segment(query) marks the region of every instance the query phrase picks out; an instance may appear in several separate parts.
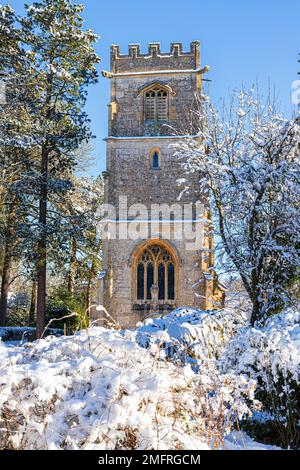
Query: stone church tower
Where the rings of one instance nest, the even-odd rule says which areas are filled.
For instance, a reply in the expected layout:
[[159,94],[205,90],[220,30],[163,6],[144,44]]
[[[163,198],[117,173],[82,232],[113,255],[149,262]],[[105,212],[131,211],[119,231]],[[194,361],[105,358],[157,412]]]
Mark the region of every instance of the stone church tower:
[[[201,97],[202,77],[208,68],[200,68],[200,43],[193,41],[188,52],[183,52],[181,43],[171,43],[170,52],[161,53],[159,43],[150,43],[147,54],[141,54],[139,44],[130,44],[128,54],[121,54],[118,46],[111,46],[111,68],[109,72],[103,71],[102,75],[110,80],[110,96],[107,145],[107,170],[104,174],[105,180],[105,202],[116,208],[116,233],[130,231],[129,235],[120,237],[111,236],[104,243],[104,262],[105,276],[100,282],[98,302],[102,302],[109,313],[122,327],[133,327],[139,321],[156,312],[167,313],[176,306],[186,306],[204,308],[212,308],[212,298],[221,295],[213,270],[213,237],[206,237],[196,249],[190,249],[184,235],[178,237],[178,226],[180,217],[176,211],[167,212],[168,205],[190,205],[200,201],[205,205],[205,200],[198,190],[199,175],[186,176],[180,161],[171,145],[192,133],[189,116],[198,101],[196,97]],[[145,235],[143,231],[149,227],[149,217],[142,207],[149,209],[153,205],[164,204],[165,211],[159,212],[151,226],[153,232]],[[129,226],[139,213],[141,237],[135,237]],[[188,177],[189,190],[183,190],[176,180]],[[195,229],[197,216],[194,209],[191,215]]]

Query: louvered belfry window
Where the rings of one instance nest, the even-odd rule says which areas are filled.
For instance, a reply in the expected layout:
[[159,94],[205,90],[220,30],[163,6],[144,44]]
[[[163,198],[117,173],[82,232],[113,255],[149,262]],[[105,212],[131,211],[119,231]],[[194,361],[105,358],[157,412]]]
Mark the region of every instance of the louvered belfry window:
[[158,88],[150,90],[145,93],[145,120],[164,121],[168,119],[168,94],[165,90]]

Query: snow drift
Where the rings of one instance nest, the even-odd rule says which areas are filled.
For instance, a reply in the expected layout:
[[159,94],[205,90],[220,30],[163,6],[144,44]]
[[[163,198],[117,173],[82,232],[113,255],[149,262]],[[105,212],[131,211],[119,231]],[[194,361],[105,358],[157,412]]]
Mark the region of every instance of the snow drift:
[[246,315],[235,310],[229,309],[210,311],[202,311],[197,309],[187,308],[178,308],[165,317],[148,319],[137,330],[137,342],[142,346],[153,350],[157,349],[157,345],[160,345],[159,351],[160,357],[171,359],[182,364],[190,363],[197,371],[198,365],[211,359],[215,360],[220,358],[224,349],[230,340],[237,332],[242,327],[246,326]]
[[58,338],[48,337],[20,348],[6,348],[2,345],[0,352],[0,409],[1,413],[0,434],[0,448],[33,449],[202,449],[220,446],[237,419],[250,412],[245,400],[253,398],[255,382],[233,374],[219,374],[213,364],[203,365],[199,374],[195,374],[189,365],[182,367],[161,359],[152,351],[140,347],[135,340],[136,332],[118,332],[97,327],[88,329],[75,336]]
[[[283,393],[282,397],[292,396],[288,406],[294,406],[296,386],[299,382],[299,360],[300,346],[299,313],[290,311],[274,316],[262,328],[250,328],[239,312],[230,310],[207,312],[191,309],[177,309],[164,318],[148,319],[133,331],[125,330],[117,331],[94,326],[71,337],[50,337],[19,347],[6,348],[0,341],[0,448],[25,449],[186,449],[232,448],[257,446],[246,436],[237,444],[237,431],[232,432],[234,425],[261,407],[257,399],[268,393]],[[286,412],[280,403],[280,412]]]

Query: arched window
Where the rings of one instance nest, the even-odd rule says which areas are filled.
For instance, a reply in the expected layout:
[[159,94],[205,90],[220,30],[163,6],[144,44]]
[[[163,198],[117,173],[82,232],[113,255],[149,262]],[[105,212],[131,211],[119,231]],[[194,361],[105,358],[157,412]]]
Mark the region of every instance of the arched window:
[[140,256],[136,265],[137,300],[151,301],[152,295],[152,286],[154,285],[158,287],[158,300],[165,302],[175,300],[175,265],[171,255],[166,249],[158,245],[151,245],[144,250]]
[[160,121],[164,121],[168,119],[168,92],[156,86],[152,89],[145,92],[144,99],[145,120]]
[[152,168],[159,168],[159,155],[157,151],[155,151],[152,156]]

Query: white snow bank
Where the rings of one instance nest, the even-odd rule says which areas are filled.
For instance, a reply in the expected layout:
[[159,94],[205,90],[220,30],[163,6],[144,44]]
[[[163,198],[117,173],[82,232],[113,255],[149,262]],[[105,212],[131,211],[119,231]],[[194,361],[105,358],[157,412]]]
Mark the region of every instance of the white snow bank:
[[176,359],[182,363],[189,363],[194,366],[198,365],[207,360],[220,358],[223,351],[229,341],[237,332],[242,327],[246,325],[246,315],[242,314],[236,310],[231,310],[227,309],[215,311],[202,311],[197,309],[185,308],[174,309],[169,315],[162,318],[155,318],[146,320],[143,325],[138,328],[136,337],[139,344],[144,347],[148,347],[153,351],[160,345],[160,356],[169,358]]
[[276,446],[259,443],[255,441],[245,433],[241,431],[234,431],[229,434],[224,441],[224,450],[282,450],[281,448]]
[[194,374],[189,365],[178,367],[172,363],[159,359],[148,350],[140,347],[135,341],[135,332],[120,332],[98,328],[91,328],[73,337],[49,337],[18,348],[5,348],[0,342],[0,448],[51,449],[205,449],[215,446],[220,446],[236,420],[250,412],[245,400],[253,399],[255,383],[242,375],[218,374],[212,362],[202,366],[199,374]]
[[249,328],[242,328],[228,345],[218,365],[220,371],[232,372],[245,375],[257,382],[257,387],[255,395],[262,403],[261,413],[257,413],[249,420],[248,425],[261,434],[260,428],[266,425],[277,439],[273,442],[277,442],[285,448],[299,449],[300,440],[299,436],[300,416],[300,312],[289,309],[268,319],[263,327]]

